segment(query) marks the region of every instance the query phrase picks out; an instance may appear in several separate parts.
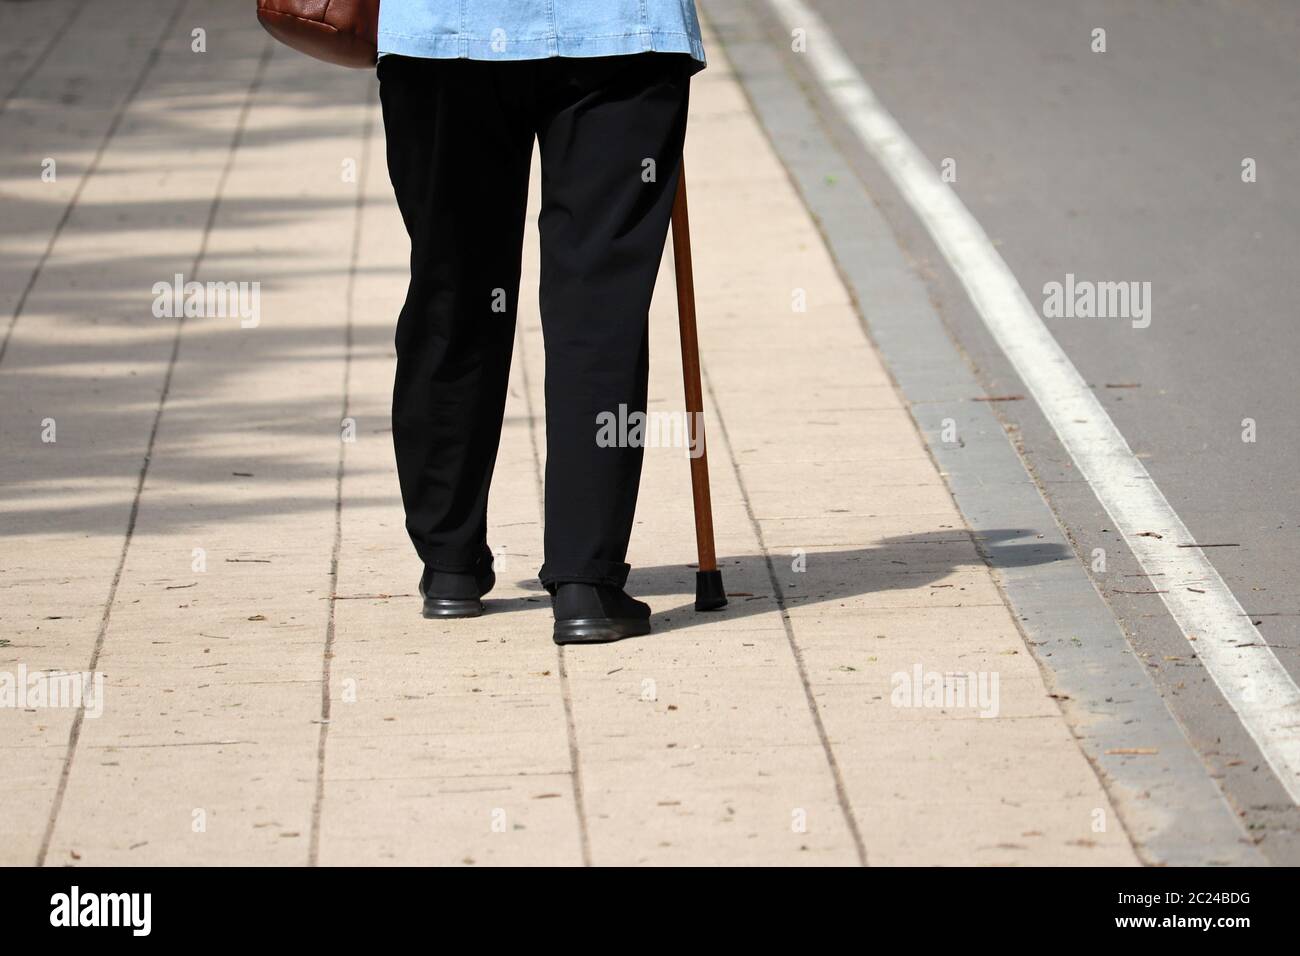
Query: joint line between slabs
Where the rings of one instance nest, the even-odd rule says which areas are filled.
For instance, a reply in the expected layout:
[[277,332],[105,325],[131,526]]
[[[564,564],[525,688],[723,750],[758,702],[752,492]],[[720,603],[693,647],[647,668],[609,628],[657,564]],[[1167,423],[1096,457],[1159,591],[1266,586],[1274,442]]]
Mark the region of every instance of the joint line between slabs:
[[[318,866],[325,787],[326,750],[332,711],[331,690],[332,662],[336,633],[337,590],[342,544],[343,489],[345,473],[347,443],[340,439],[335,484],[334,532],[329,571],[329,601],[322,656],[321,685],[321,710],[315,786],[311,818],[307,866]],[[355,292],[366,200],[366,191],[374,130],[376,88],[367,97],[361,137],[361,159],[357,180],[351,253],[345,295],[344,351],[343,360],[341,419],[346,420],[350,414],[355,315]]]
[[49,40],[33,62],[22,74],[0,104],[0,114],[3,114],[11,102],[31,78],[45,62],[57,44],[65,36],[87,6],[90,0],[80,0],[75,9],[51,35]]
[[[571,767],[570,772],[579,835],[582,864],[587,867],[592,866],[591,844],[585,802],[571,691],[564,646],[557,646],[557,667],[565,716],[567,742]],[[526,359],[527,353],[525,336],[516,317],[516,340],[518,344],[520,369],[528,421],[530,442],[533,454],[535,483],[539,508],[544,525],[544,484],[537,433],[537,417],[534,406]]]
[[722,439],[745,505],[746,513],[764,560],[773,594],[814,726],[831,774],[838,803],[861,866],[869,865],[865,845],[847,791],[841,771],[814,696],[801,650],[797,642],[771,554],[766,544],[761,526],[756,517],[752,502],[732,444],[723,414],[706,367],[701,361],[701,375]]
[[53,230],[48,241],[18,299],[0,345],[0,364],[4,361],[12,336],[29,297],[34,288],[87,184],[96,172],[110,143],[114,138],[125,116],[160,58],[162,42],[178,21],[187,0],[179,0],[146,58],[143,68],[116,111],[90,163],[84,171]]
[[[126,525],[123,542],[109,590],[88,667],[92,672],[96,669],[105,643],[113,609],[137,521],[144,488],[179,355],[186,317],[178,316],[169,359]],[[240,112],[225,162],[217,184],[198,251],[190,273],[196,276],[206,252],[208,242],[235,157],[242,142],[247,119],[254,99],[260,87],[273,50],[273,41],[268,37]],[[78,709],[73,718],[63,765],[35,865],[45,865],[67,788],[84,720],[84,709]],[[179,5],[163,33],[169,30],[181,11]],[[156,49],[142,77],[157,59]],[[143,78],[137,85],[137,89],[143,85]]]

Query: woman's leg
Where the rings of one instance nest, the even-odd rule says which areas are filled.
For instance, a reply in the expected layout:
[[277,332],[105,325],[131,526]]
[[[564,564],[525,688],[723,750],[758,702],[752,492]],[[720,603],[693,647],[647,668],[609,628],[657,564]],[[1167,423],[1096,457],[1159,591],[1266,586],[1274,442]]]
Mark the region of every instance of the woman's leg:
[[383,57],[379,70],[390,176],[411,242],[411,281],[396,331],[397,367],[393,399],[393,434],[407,529],[427,569],[452,572],[483,571],[490,556],[486,542],[486,513],[489,487],[499,444],[517,309],[521,251],[534,129],[528,104],[532,89],[533,64]]
[[542,170],[540,303],[546,350],[547,459],[545,491],[545,561],[540,577],[549,590],[568,581],[622,587],[629,571],[625,559],[634,518],[643,454],[641,447],[602,447],[597,443],[598,415],[646,411],[648,359],[648,311],[664,247],[679,170],[686,123],[691,62],[683,55],[654,53],[615,57],[541,61],[538,132]]

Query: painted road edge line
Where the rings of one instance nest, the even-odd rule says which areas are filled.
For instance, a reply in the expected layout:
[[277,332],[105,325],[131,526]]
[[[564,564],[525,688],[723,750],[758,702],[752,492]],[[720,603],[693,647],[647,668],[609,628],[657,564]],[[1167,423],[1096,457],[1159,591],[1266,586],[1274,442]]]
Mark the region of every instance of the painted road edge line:
[[808,65],[846,121],[919,218],[967,292],[975,310],[1013,366],[1146,573],[1168,583],[1160,598],[1293,801],[1300,805],[1300,689],[1264,641],[1225,582],[1202,552],[1190,546],[1194,539],[1073,364],[1042,321],[1013,274],[973,216],[879,100],[818,15],[801,0],[767,0],[787,29],[806,31]]

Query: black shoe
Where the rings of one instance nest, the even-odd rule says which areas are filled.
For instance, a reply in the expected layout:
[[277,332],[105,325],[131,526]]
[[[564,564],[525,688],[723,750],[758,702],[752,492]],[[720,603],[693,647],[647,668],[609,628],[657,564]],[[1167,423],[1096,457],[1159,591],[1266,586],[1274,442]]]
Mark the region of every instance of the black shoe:
[[603,643],[650,633],[649,606],[628,596],[622,589],[610,586],[579,583],[560,583],[552,598],[555,621],[553,640],[558,645],[581,643]]
[[419,584],[419,592],[423,600],[423,618],[430,619],[477,617],[483,613],[484,606],[480,598],[491,591],[495,583],[495,575],[489,564],[479,573],[458,573],[435,570],[426,567]]

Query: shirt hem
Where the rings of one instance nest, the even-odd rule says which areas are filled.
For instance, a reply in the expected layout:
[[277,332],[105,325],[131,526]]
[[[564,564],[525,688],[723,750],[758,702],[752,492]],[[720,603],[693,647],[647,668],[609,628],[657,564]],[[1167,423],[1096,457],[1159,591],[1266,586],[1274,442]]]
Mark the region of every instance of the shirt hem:
[[461,34],[446,34],[435,36],[414,36],[380,31],[379,40],[379,55],[390,54],[421,58],[506,61],[568,57],[599,57],[654,52],[687,54],[704,66],[706,61],[702,43],[688,34],[662,31],[648,31],[644,33],[578,37],[549,36],[509,40],[503,45],[500,41]]

